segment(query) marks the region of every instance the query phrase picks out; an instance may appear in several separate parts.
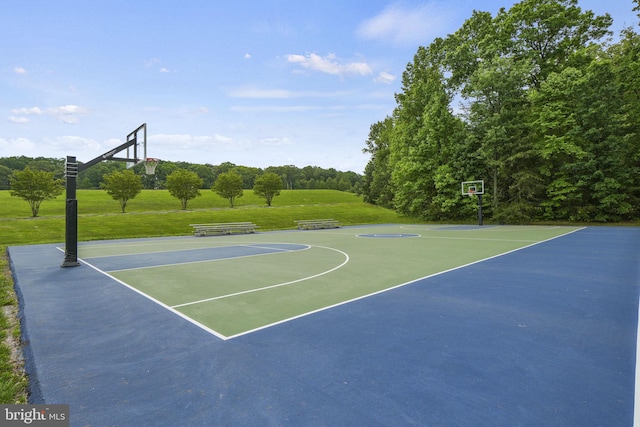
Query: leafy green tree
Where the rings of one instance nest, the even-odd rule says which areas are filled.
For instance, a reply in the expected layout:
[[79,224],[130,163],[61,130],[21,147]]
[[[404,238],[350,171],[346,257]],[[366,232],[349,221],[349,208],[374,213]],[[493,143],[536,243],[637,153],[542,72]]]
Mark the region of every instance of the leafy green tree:
[[[626,34],[624,47],[611,51],[613,67],[607,64],[605,44],[596,44],[610,33],[611,17],[579,9],[577,0],[521,0],[508,10],[502,8],[494,18],[488,12],[474,12],[458,31],[444,39],[436,39],[428,47],[420,47],[403,74],[402,92],[396,95],[397,106],[387,125],[373,125],[365,150],[372,157],[365,170],[363,189],[367,201],[384,205],[389,199],[400,213],[433,219],[455,219],[470,213],[471,203],[459,196],[459,181],[484,178],[490,203],[488,212],[500,221],[529,221],[536,218],[607,220],[630,217],[639,198],[628,178],[638,171],[638,99],[638,48],[631,31]],[[463,100],[459,109],[452,105],[453,100]]]
[[171,195],[179,199],[183,210],[187,209],[188,201],[193,199],[201,194],[199,190],[203,184],[203,180],[194,172],[183,169],[177,169],[166,177],[166,187]]
[[276,166],[278,167],[271,166],[265,169],[265,172],[271,172],[280,175],[285,183],[287,189],[293,189],[295,188],[294,184],[301,174],[301,170],[292,165],[287,165],[283,166]]
[[267,205],[271,206],[273,198],[279,195],[283,186],[282,178],[278,175],[274,173],[268,172],[256,178],[253,190],[255,194],[261,197],[265,198]]
[[[637,181],[640,174],[640,116],[640,65],[640,34],[626,28],[622,33],[622,37],[619,43],[613,46],[608,50],[611,60],[611,65],[618,89],[617,93],[612,95],[622,102],[617,113],[615,123],[611,123],[618,132],[618,143],[614,150],[623,162],[618,171],[627,174],[626,182],[621,182],[625,192],[629,197],[629,201],[634,208],[625,218],[629,218],[633,215],[637,216],[640,211],[640,186]],[[634,10],[640,11],[640,0],[638,0]]]
[[78,174],[77,181],[77,187],[81,189],[96,189],[101,188],[105,176],[111,173],[124,170],[126,166],[123,162],[117,161],[104,161],[84,170]]
[[390,116],[381,121],[373,124],[370,128],[369,136],[366,142],[367,147],[362,151],[371,155],[371,159],[365,167],[365,175],[363,181],[363,195],[366,202],[385,207],[392,207],[393,195],[393,190],[391,184],[391,170],[389,164],[390,146],[389,148],[390,140],[393,130],[393,120]]
[[237,167],[237,165],[231,162],[224,162],[214,167],[213,168],[214,176],[217,178],[218,175],[228,172]]
[[229,170],[239,175],[242,179],[242,189],[251,189],[253,186],[256,177],[263,173],[262,169],[254,167],[237,166]]
[[522,0],[507,11],[501,10],[494,20],[499,40],[504,49],[497,52],[502,56],[511,54],[520,61],[531,63],[529,84],[538,89],[551,73],[560,71],[566,67],[573,65],[574,54],[589,44],[610,34],[609,28],[613,22],[610,15],[595,16],[592,11],[583,12],[578,5],[578,0]]
[[442,178],[446,175],[438,172],[441,167],[448,164],[454,167],[448,169],[457,173],[447,178],[447,183],[454,179],[462,182],[461,170],[455,161],[465,141],[464,125],[461,120],[452,114],[450,106],[452,95],[446,85],[442,61],[444,44],[436,40],[429,48],[420,48],[403,76],[404,93],[397,96],[398,106],[394,113],[394,124],[389,146],[390,150],[388,170],[392,170],[391,177],[393,192],[393,204],[401,213],[433,219],[440,219],[453,209],[453,205],[461,202],[454,186],[442,186]]
[[243,193],[243,182],[242,177],[233,171],[220,174],[213,185],[212,190],[220,196],[228,200],[232,209],[234,206],[234,200],[237,198],[242,197]]
[[10,178],[10,195],[22,198],[28,202],[31,208],[32,216],[35,217],[38,215],[41,203],[45,200],[52,199],[63,193],[64,187],[62,180],[54,179],[54,172],[35,170],[28,167],[21,171],[15,171]]
[[104,181],[101,186],[113,199],[119,201],[122,213],[125,213],[126,206],[129,200],[134,198],[142,191],[143,187],[141,177],[129,169],[127,169],[120,171],[115,171],[103,177]]
[[9,187],[10,177],[13,172],[10,168],[1,164],[0,165],[0,190],[7,190],[11,187]]
[[192,164],[186,169],[193,171],[203,180],[203,188],[211,188],[215,180],[213,170],[211,166],[208,165]]

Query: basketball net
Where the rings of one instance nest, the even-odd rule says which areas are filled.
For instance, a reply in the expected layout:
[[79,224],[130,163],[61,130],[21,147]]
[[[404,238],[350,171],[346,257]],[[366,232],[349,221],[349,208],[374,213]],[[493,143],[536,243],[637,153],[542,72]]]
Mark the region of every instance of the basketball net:
[[147,175],[154,175],[155,173],[156,166],[158,165],[159,161],[159,159],[153,158],[147,158],[142,162],[144,163],[145,171]]

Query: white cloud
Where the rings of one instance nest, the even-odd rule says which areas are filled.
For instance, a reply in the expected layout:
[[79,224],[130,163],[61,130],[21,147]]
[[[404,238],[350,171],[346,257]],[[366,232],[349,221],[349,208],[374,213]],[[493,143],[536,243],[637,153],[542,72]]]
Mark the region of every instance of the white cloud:
[[12,114],[23,115],[38,115],[42,114],[42,110],[38,107],[34,107],[30,108],[24,108],[12,109],[11,112]]
[[[215,153],[219,155],[225,153],[252,150],[262,147],[278,147],[292,145],[291,139],[284,137],[244,138],[233,138],[218,134],[208,135],[174,134],[155,134],[149,136],[148,141],[155,157],[168,160],[173,159],[176,153],[184,153],[188,151],[198,153],[205,157]],[[207,162],[206,158],[200,158],[200,162]]]
[[38,107],[24,108],[26,107],[13,109],[10,111],[13,115],[9,117],[9,120],[14,123],[24,123],[29,121],[27,116],[36,115],[45,115],[54,117],[64,123],[78,123],[80,116],[87,114],[89,112],[86,108],[71,104],[61,106],[44,109],[44,110]]
[[14,72],[17,74],[23,75],[27,73],[26,69],[22,68],[24,67],[20,67],[16,66],[18,67],[14,67]]
[[27,155],[30,153],[35,153],[35,145],[30,139],[19,137],[21,138],[8,139],[0,138],[0,147],[3,153],[6,153],[10,155]]
[[245,59],[251,59],[252,56],[250,55],[252,54],[246,53],[244,56]]
[[102,145],[92,138],[70,135],[66,135],[53,138],[45,138],[44,140],[45,144],[55,147],[60,150],[65,151],[78,151],[98,154],[101,152],[107,150],[106,145]]
[[340,63],[335,54],[328,54],[325,58],[313,53],[305,55],[293,54],[287,55],[288,62],[300,65],[302,67],[309,70],[322,72],[328,74],[342,76],[346,74],[369,75],[373,72],[370,66],[366,63],[362,62]]
[[160,60],[157,58],[151,58],[144,61],[145,67],[150,68],[160,63]]
[[18,124],[22,123],[26,123],[30,121],[29,120],[28,118],[23,116],[19,117],[13,116],[9,116],[8,119],[10,122]]
[[51,108],[47,110],[48,113],[54,115],[61,115],[72,114],[83,113],[84,109],[83,108],[76,105],[66,105],[62,106]]
[[86,114],[88,112],[85,108],[74,105],[65,105],[63,106],[55,107],[45,110],[45,114],[55,117],[59,120],[64,123],[77,123],[79,120],[79,116]]
[[292,143],[289,138],[285,137],[273,137],[271,138],[263,138],[258,140],[258,144],[261,145],[276,146],[280,146],[291,145]]
[[233,142],[232,138],[216,134],[209,136],[201,136],[186,134],[156,134],[148,137],[148,142],[156,146],[175,149],[176,150],[187,149],[210,148],[208,147],[224,144],[229,144]]
[[161,60],[157,58],[151,58],[144,61],[145,68],[147,68],[156,70],[161,73],[170,73],[172,72],[169,68],[160,66],[161,62]]
[[392,5],[388,7],[378,15],[362,23],[356,32],[361,38],[388,41],[399,45],[428,44],[436,37],[445,31],[454,15],[453,11],[439,7],[433,3],[429,3],[411,9],[402,7],[398,5]]
[[6,139],[0,138],[0,151],[8,155],[23,155],[33,157],[41,156],[58,158],[62,158],[69,154],[77,155],[79,160],[88,160],[94,157],[98,153],[106,151],[106,148],[94,140],[77,136],[58,136],[60,137],[30,139],[21,137],[12,139]]
[[389,84],[393,82],[395,80],[395,76],[392,75],[386,72],[380,72],[376,78],[373,80],[377,83]]

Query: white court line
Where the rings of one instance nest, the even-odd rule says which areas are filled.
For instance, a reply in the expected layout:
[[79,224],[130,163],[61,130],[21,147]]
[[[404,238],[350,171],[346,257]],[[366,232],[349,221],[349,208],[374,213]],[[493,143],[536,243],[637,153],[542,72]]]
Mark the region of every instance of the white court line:
[[330,273],[342,267],[348,263],[350,259],[347,253],[337,249],[323,246],[313,246],[336,251],[344,255],[346,260],[341,264],[331,269],[314,275],[291,281],[268,286],[248,290],[220,296],[204,299],[172,306],[174,308],[188,306],[236,296],[285,286],[319,277]]
[[[220,245],[205,245],[187,248],[182,248],[176,249],[167,244],[161,243],[125,244],[116,244],[118,243],[99,245],[82,245],[81,248],[89,250],[93,249],[110,248],[116,248],[139,247],[144,248],[147,246],[160,247],[158,250],[154,251],[139,253],[134,252],[125,254],[112,254],[91,256],[87,257],[92,259],[105,258],[117,256],[148,254],[156,254],[168,252],[176,252],[199,251],[205,249],[215,249],[233,246],[263,247],[259,245],[281,244],[277,242],[262,243],[232,242],[227,241]],[[279,248],[275,248],[264,246],[268,249],[279,250],[284,250]]]
[[227,340],[235,338],[265,329],[294,320],[310,315],[363,299],[396,289],[424,280],[473,265],[538,245],[585,229],[587,227],[582,227],[577,229],[571,230],[566,233],[540,241],[518,248],[499,254],[469,263],[443,271],[419,278],[388,288],[355,298],[307,312],[285,319],[237,334],[226,337]]
[[[226,336],[206,326],[183,314],[173,308],[146,294],[90,264],[78,258],[78,260],[102,274],[110,278],[165,308],[200,328],[223,340],[228,340],[275,326],[310,315],[363,299],[396,289],[424,280],[473,265],[538,245],[585,229],[588,227],[581,227],[559,235],[499,254],[446,270],[416,279],[388,288],[355,298],[307,312],[250,330],[230,336]],[[635,423],[635,427],[640,427],[640,423]],[[636,375],[636,385],[639,379]],[[63,248],[56,248],[63,252]],[[638,339],[640,342],[640,330]],[[332,248],[325,248],[328,249],[336,249]]]
[[[104,275],[153,302],[200,328],[223,340],[227,340],[227,337],[222,334],[191,318],[174,309],[170,306],[131,286],[125,282],[113,276],[102,270],[83,260],[78,257],[78,261],[98,272]],[[64,252],[64,248],[57,247],[58,250]]]
[[[428,224],[423,225],[404,225],[399,227],[409,229],[414,228],[423,229],[431,231],[473,232],[482,231],[510,232],[516,230],[533,230],[544,229],[553,230],[563,228],[570,228],[573,226],[558,226],[536,225],[486,225],[482,226],[470,225],[474,228],[466,228],[452,229],[458,226],[454,224],[438,226],[431,226]],[[462,228],[468,224],[461,224]]]
[[[283,286],[307,280],[330,273],[342,267],[350,261],[349,256],[344,252],[334,248],[319,246],[313,246],[336,251],[344,255],[346,259],[343,263],[329,270],[318,274],[293,281],[270,286],[241,292],[213,298],[174,306],[170,306],[130,285],[95,266],[79,258],[78,261],[82,263],[122,285],[155,303],[202,329],[223,340],[227,340],[230,338],[199,322],[175,309],[175,308],[212,300],[224,298],[242,294],[260,291]],[[64,252],[64,248],[56,247],[62,252]],[[311,245],[306,245],[305,250],[309,249]],[[271,255],[269,254],[261,254],[264,255]]]
[[[128,271],[149,269],[182,265],[198,264],[199,263],[216,262],[228,260],[272,255],[281,253],[302,251],[310,249],[311,245],[300,244],[300,246],[306,246],[301,249],[286,249],[264,248],[273,250],[277,252],[246,255],[242,255],[231,257],[212,259],[208,259],[196,261],[189,261],[173,263],[152,265],[152,266],[137,267],[113,270],[108,270],[111,272],[121,272]],[[261,246],[239,245],[242,246],[261,248]],[[172,250],[167,252],[173,252]],[[174,252],[180,252],[179,250]],[[99,256],[94,258],[100,258]]]

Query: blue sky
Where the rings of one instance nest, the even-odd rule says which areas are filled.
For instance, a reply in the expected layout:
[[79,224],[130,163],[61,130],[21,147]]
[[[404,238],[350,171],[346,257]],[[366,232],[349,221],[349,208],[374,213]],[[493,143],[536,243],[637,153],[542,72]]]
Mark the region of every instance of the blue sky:
[[[148,0],[5,0],[0,18],[0,156],[63,157],[74,154],[81,162],[90,160],[124,142],[127,134],[146,121],[148,129],[148,155],[166,160],[216,164],[227,162],[260,168],[290,164],[300,167],[310,165],[362,173],[369,157],[362,153],[370,126],[390,115],[395,106],[394,94],[401,90],[401,75],[419,47],[457,30],[474,9],[496,13],[501,7],[510,8],[512,0],[433,0],[429,1],[331,0]],[[580,0],[579,5],[598,14],[610,13],[614,19],[612,30],[618,35],[620,29],[637,24],[632,0]]]

